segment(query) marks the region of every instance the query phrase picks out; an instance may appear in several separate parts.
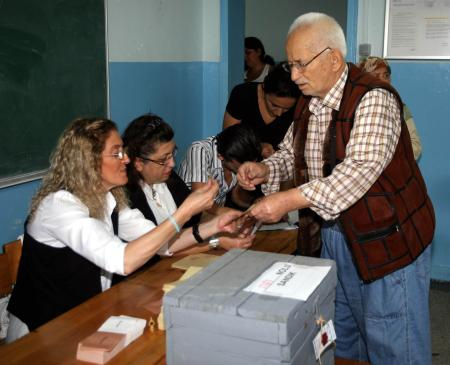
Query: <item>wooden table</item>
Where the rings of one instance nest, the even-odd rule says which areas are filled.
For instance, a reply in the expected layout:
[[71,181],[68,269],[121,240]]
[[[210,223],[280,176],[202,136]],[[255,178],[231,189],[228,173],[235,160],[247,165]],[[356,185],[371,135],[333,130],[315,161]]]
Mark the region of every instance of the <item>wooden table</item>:
[[[135,274],[119,284],[81,304],[75,308],[40,327],[36,330],[11,344],[0,346],[0,364],[41,364],[45,365],[58,364],[86,364],[75,359],[77,345],[79,341],[96,331],[101,324],[110,316],[123,314],[148,319],[152,316],[155,320],[163,293],[162,287],[165,283],[175,281],[182,275],[183,271],[171,268],[171,264],[181,257],[165,258],[149,268]],[[108,364],[140,364],[151,365],[165,364],[165,332],[157,330],[153,332],[146,328],[143,335],[112,359]],[[252,249],[260,251],[286,253],[293,253],[296,245],[296,231],[266,231],[258,232]],[[347,365],[358,364],[347,360],[336,360],[336,364]],[[217,255],[225,251],[217,250]]]

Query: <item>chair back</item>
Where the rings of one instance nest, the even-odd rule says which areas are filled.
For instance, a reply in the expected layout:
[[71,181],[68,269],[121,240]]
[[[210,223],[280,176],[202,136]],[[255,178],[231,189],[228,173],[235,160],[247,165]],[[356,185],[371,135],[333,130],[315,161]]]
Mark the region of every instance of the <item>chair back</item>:
[[16,283],[19,264],[22,251],[22,244],[20,240],[17,240],[7,243],[3,246],[4,253],[0,254],[0,297],[4,297],[11,293],[14,284]]

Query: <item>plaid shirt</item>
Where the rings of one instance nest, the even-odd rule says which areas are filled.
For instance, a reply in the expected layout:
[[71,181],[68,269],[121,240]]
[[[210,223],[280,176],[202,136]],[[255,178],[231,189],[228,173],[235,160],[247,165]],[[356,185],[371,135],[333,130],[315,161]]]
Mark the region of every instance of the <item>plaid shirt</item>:
[[[310,102],[309,107],[311,114],[306,142],[305,153],[310,181],[302,185],[298,188],[305,197],[311,204],[311,209],[326,220],[336,219],[340,213],[358,201],[376,181],[393,157],[399,138],[401,130],[400,110],[394,95],[383,89],[375,89],[367,92],[361,100],[356,110],[354,122],[349,141],[346,147],[346,158],[335,167],[331,175],[324,178],[322,172],[323,160],[322,151],[327,129],[332,117],[332,110],[338,110],[342,97],[348,73],[348,66],[343,73],[337,82],[324,98],[313,97]],[[293,178],[294,161],[293,140],[293,123],[279,146],[280,150],[267,159],[263,161],[269,168],[269,181],[261,187],[265,195],[278,191],[280,182]]]

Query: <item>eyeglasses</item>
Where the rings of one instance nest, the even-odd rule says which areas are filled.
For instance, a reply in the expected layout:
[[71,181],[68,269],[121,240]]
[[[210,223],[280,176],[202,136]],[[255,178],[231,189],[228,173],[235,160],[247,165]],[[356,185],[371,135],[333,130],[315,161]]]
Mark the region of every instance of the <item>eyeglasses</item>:
[[170,161],[170,160],[174,159],[177,154],[177,152],[178,150],[176,146],[175,149],[163,159],[157,160],[152,159],[141,156],[140,158],[143,160],[152,162],[161,166],[166,166]]
[[125,159],[125,157],[128,157],[126,151],[123,150],[123,149],[119,150],[119,151],[112,154],[107,154],[103,156],[112,157],[116,159],[121,160]]
[[327,50],[331,50],[331,47],[327,47],[324,49],[307,62],[306,63],[302,63],[299,61],[287,62],[283,63],[283,67],[285,71],[290,72],[294,69],[298,71],[302,71],[311,63],[322,54]]

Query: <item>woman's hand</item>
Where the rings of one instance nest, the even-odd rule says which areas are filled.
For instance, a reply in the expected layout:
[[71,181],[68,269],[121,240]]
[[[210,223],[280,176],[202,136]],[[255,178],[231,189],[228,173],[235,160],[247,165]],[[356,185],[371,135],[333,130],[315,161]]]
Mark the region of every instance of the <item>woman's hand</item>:
[[226,232],[227,233],[237,233],[239,229],[239,220],[238,218],[242,216],[242,212],[234,209],[230,209],[212,219],[214,223],[216,228],[216,233]]
[[192,192],[185,200],[182,205],[182,207],[189,210],[191,216],[199,213],[211,208],[214,204],[214,200],[218,192],[219,188],[218,183],[214,180],[211,179],[201,187]]
[[252,244],[254,240],[255,236],[256,235],[249,235],[245,237],[241,237],[240,235],[238,236],[220,236],[219,239],[219,243],[220,247],[226,250],[229,250],[235,248],[248,249]]

